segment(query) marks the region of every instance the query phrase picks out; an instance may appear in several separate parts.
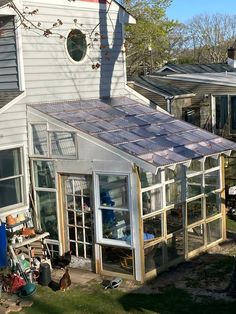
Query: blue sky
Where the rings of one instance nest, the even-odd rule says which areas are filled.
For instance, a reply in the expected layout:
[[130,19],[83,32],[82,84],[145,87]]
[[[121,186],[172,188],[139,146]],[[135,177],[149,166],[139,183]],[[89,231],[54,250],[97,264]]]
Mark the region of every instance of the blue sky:
[[166,10],[167,16],[171,19],[175,19],[180,21],[184,23],[191,19],[193,16],[206,13],[208,14],[217,13],[236,15],[236,0],[173,0],[172,5]]

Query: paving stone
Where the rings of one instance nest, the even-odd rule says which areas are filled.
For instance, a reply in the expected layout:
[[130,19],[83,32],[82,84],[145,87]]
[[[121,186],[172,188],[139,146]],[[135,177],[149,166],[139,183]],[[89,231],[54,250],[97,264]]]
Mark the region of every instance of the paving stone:
[[22,307],[31,307],[33,305],[33,301],[27,300],[23,300],[19,302],[19,305]]
[[6,314],[7,308],[3,306],[0,305],[0,314]]
[[7,314],[11,312],[20,312],[22,309],[22,307],[17,305],[13,305],[15,306],[10,306],[7,308],[5,313]]
[[12,306],[16,305],[16,300],[6,299],[8,300],[6,300],[2,303],[6,306]]

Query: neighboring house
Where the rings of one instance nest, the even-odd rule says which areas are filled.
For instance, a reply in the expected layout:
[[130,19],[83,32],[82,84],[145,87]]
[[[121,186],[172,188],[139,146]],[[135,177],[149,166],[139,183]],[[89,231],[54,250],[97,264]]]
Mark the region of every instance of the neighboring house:
[[[36,229],[47,231],[51,234],[48,242],[51,252],[72,250],[74,266],[89,269],[104,275],[118,275],[140,281],[144,281],[169,267],[194,256],[226,239],[224,195],[224,157],[236,149],[236,144],[183,121],[178,120],[160,108],[152,109],[146,99],[126,86],[125,56],[123,52],[124,24],[135,21],[118,3],[92,0],[74,1],[59,0],[54,4],[47,0],[21,1],[30,10],[38,10],[38,14],[30,16],[35,23],[49,27],[59,18],[63,23],[48,39],[34,31],[19,27],[13,10],[0,0],[0,69],[0,94],[2,99],[0,113],[0,218],[4,221],[9,214],[14,216],[27,212],[32,212]],[[90,39],[95,29],[96,34]]]
[[[235,44],[228,51],[228,58],[227,63],[211,64],[167,64],[157,71],[145,76],[130,78],[128,84],[133,89],[149,99],[155,106],[159,106],[178,118],[191,123],[204,129],[228,139],[236,141],[236,48]],[[226,180],[227,192],[229,186],[236,186],[236,180],[234,170],[234,155],[227,159],[227,166],[231,165],[231,167],[227,167]]]

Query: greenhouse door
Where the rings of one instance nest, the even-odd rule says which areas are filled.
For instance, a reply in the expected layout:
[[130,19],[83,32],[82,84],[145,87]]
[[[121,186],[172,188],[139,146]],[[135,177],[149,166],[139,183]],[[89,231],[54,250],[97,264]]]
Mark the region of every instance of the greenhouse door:
[[92,185],[92,176],[86,175],[79,175],[77,176],[63,176],[64,193],[64,202],[65,234],[65,239],[66,249],[72,251],[72,267],[76,267],[91,270],[93,269],[93,225],[91,185]]

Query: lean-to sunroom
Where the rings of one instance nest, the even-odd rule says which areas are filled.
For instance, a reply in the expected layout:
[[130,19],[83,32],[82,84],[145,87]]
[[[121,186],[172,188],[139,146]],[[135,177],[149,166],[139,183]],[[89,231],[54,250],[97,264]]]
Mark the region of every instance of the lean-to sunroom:
[[28,119],[29,125],[32,180],[38,227],[51,233],[50,247],[54,249],[59,249],[61,253],[71,249],[74,256],[74,266],[87,268],[102,274],[112,275],[119,274],[124,277],[142,281],[169,267],[193,256],[222,241],[225,237],[224,180],[224,154],[229,154],[236,148],[236,144],[159,111],[154,110],[126,97],[117,97],[112,99],[57,103],[28,106]]

